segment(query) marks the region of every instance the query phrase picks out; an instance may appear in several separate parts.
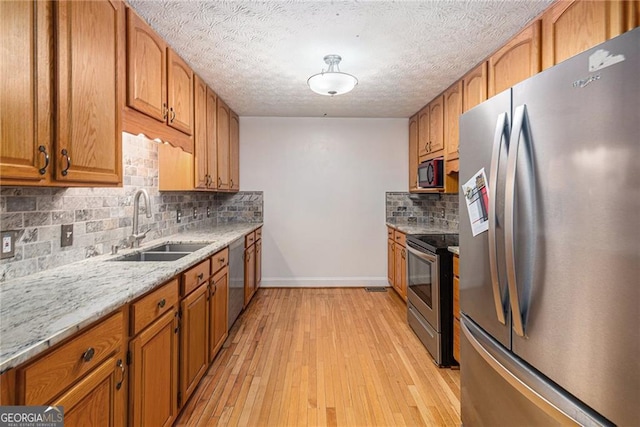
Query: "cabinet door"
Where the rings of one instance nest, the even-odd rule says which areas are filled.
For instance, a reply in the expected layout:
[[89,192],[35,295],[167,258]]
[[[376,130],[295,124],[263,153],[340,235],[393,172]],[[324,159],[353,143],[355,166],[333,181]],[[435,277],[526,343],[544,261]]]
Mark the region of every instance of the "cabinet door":
[[209,88],[207,88],[207,97],[206,101],[207,117],[206,131],[207,133],[207,168],[209,177],[208,184],[208,188],[214,189],[217,188],[217,176],[218,178],[217,168],[217,95]]
[[507,43],[488,59],[488,92],[489,98],[530,77],[541,71],[540,26],[540,21],[535,21]]
[[209,320],[208,283],[204,283],[181,301],[181,346],[180,389],[181,395],[180,406],[186,401],[195,389],[208,367],[208,358]]
[[230,116],[229,109],[222,99],[218,98],[217,103],[217,169],[218,175],[217,184],[217,188],[221,190],[226,190],[230,189],[229,155],[230,153],[230,131],[229,126]]
[[51,3],[43,1],[10,2],[2,1],[0,5],[0,39],[2,46],[3,59],[0,63],[0,140],[0,182],[4,185],[8,183],[7,179],[24,180],[34,184],[42,184],[49,181],[52,157],[51,144],[51,102],[52,78],[50,65],[52,32],[50,19],[51,13]]
[[228,335],[228,267],[225,267],[214,275],[211,285],[210,309],[209,313],[210,319],[209,360],[212,362]]
[[123,356],[119,355],[110,358],[80,381],[52,403],[52,406],[64,406],[64,424],[71,426],[94,426],[99,427],[126,426],[126,366]]
[[177,415],[178,371],[178,334],[176,311],[172,310],[164,315],[132,340],[130,344],[130,349],[132,356],[130,388],[129,392],[131,397],[130,415],[133,426],[171,426]]
[[628,31],[633,29],[638,26],[640,26],[640,0],[626,0],[626,13],[625,11],[626,18],[626,25],[625,29]]
[[429,106],[425,106],[418,114],[418,138],[419,143],[418,145],[418,149],[419,163],[425,160],[429,153]]
[[418,160],[418,114],[409,119],[409,182],[409,191],[417,190],[418,186],[417,172]]
[[484,62],[463,77],[463,112],[467,111],[483,102],[487,99],[487,62]]
[[394,282],[395,288],[399,295],[404,298],[405,296],[402,290],[402,271],[403,273],[402,264],[402,260],[403,252],[404,248],[400,245],[396,243],[394,249],[395,260],[394,275]]
[[257,240],[255,245],[256,249],[255,258],[255,289],[259,288],[261,282],[262,270],[262,240]]
[[395,288],[395,244],[393,239],[388,239],[388,281],[391,286]]
[[176,54],[170,49],[168,49],[167,60],[167,86],[168,94],[167,96],[169,109],[168,114],[168,125],[188,135],[193,135],[193,72],[187,64]]
[[194,120],[194,172],[195,170],[194,182],[195,188],[202,189],[207,189],[209,185],[208,156],[207,123],[207,85],[196,75],[194,78],[194,90],[195,106],[194,111],[195,115]]
[[615,0],[611,1],[596,1],[574,0],[557,2],[546,11],[542,17],[543,67],[545,69],[601,43],[622,33],[625,27],[624,12],[624,5],[622,1]]
[[167,69],[166,44],[132,9],[127,8],[127,105],[163,123],[167,118],[167,79],[166,75]]
[[56,1],[58,62],[57,77],[58,88],[57,111],[57,149],[54,157],[57,180],[80,183],[117,184],[121,182],[122,172],[122,132],[121,123],[122,95],[124,87],[124,4],[118,1]]
[[429,157],[436,157],[442,155],[444,150],[444,96],[437,96],[429,105]]
[[462,81],[460,80],[446,91],[444,94],[444,114],[445,132],[444,134],[446,150],[446,161],[454,160],[459,158],[459,118],[462,113]]
[[230,189],[237,191],[239,190],[239,116],[234,112],[230,110],[230,120],[229,124],[230,140],[229,160],[230,162]]
[[245,250],[245,307],[247,306],[255,290],[255,245],[251,245],[250,247]]

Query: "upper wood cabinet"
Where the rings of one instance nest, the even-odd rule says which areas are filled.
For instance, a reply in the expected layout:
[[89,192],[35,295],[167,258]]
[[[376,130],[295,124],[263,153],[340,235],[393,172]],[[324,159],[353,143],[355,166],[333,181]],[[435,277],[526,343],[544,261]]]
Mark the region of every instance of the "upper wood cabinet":
[[229,126],[230,118],[230,112],[229,108],[223,100],[218,97],[217,106],[217,170],[218,174],[217,179],[217,188],[220,190],[230,190],[230,172],[229,168],[230,144],[230,130]]
[[444,137],[444,141],[446,148],[446,160],[451,161],[459,158],[458,148],[459,146],[459,118],[462,113],[463,95],[462,81],[458,81],[444,93],[444,124],[445,128]]
[[52,40],[51,3],[43,1],[2,2],[0,4],[0,39],[2,43],[3,58],[0,67],[1,112],[0,119],[0,183],[5,184],[9,178],[42,186],[50,181],[52,166],[51,114],[52,100],[51,48]]
[[[124,4],[118,1],[97,1],[93,2],[59,1],[52,4],[48,2],[2,2],[2,27],[1,33],[4,57],[2,63],[2,125],[0,170],[2,185],[47,185],[70,186],[78,185],[99,186],[119,185],[122,179],[121,125],[121,111],[124,89],[122,77],[124,73]],[[50,40],[56,40],[55,47]]]
[[425,161],[429,153],[429,106],[427,105],[421,109],[418,113],[418,152],[419,162]]
[[207,169],[209,177],[209,181],[208,188],[217,188],[217,178],[218,174],[217,169],[217,120],[218,115],[217,110],[217,95],[209,88],[207,88],[207,98],[206,102],[207,116],[206,134],[207,142]]
[[485,61],[465,75],[462,80],[463,88],[463,112],[467,111],[483,102],[487,99],[487,62]]
[[416,114],[409,119],[409,127],[408,131],[409,135],[409,190],[417,190],[418,186],[417,172],[418,160],[418,115]]
[[124,117],[124,131],[135,134],[142,133],[151,138],[159,138],[189,152],[193,152],[193,142],[190,137],[194,131],[194,74],[190,68],[132,9],[127,8],[127,106]]
[[445,144],[444,139],[444,96],[437,96],[429,105],[429,150],[428,158],[432,158],[442,156],[444,153]]
[[618,35],[625,31],[625,5],[623,1],[616,0],[596,1],[573,0],[557,2],[542,15],[543,67],[545,69]]
[[488,63],[488,97],[493,96],[532,76],[541,71],[541,64],[540,21],[535,21],[507,43],[489,58]]
[[196,75],[194,79],[194,101],[195,103],[194,110],[194,169],[195,173],[194,178],[194,187],[200,189],[207,189],[211,180],[208,169],[208,155],[209,151],[208,147],[207,130],[207,94],[208,88],[206,84]]
[[237,114],[230,109],[229,130],[230,137],[229,160],[230,186],[231,191],[239,191],[240,186],[239,183],[239,118]]

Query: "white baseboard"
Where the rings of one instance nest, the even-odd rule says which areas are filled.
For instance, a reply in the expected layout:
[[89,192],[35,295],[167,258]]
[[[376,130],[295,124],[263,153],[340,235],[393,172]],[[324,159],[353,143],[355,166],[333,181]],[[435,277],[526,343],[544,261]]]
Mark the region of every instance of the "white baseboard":
[[378,286],[389,287],[387,278],[371,277],[313,277],[291,278],[267,278],[263,277],[260,286],[262,287],[285,288],[312,287],[316,288],[329,287],[358,287]]

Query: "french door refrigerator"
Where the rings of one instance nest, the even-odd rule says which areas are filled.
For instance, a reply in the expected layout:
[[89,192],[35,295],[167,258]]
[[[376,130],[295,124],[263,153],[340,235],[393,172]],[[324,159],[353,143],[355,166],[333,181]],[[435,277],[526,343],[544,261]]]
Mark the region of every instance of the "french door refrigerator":
[[473,236],[464,191],[460,192],[461,418],[464,426],[520,426],[566,424],[640,426],[640,28],[634,29],[539,74],[490,99],[460,117],[460,183],[464,184],[484,168],[488,188],[487,213],[488,230]]

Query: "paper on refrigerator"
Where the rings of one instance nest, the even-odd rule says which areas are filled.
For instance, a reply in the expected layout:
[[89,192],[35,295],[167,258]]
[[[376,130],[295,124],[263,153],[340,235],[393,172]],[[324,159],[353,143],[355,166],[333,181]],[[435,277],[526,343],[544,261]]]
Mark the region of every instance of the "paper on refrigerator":
[[465,183],[462,186],[463,195],[464,194],[473,237],[488,230],[488,217],[489,195],[488,183],[484,169],[483,167]]

